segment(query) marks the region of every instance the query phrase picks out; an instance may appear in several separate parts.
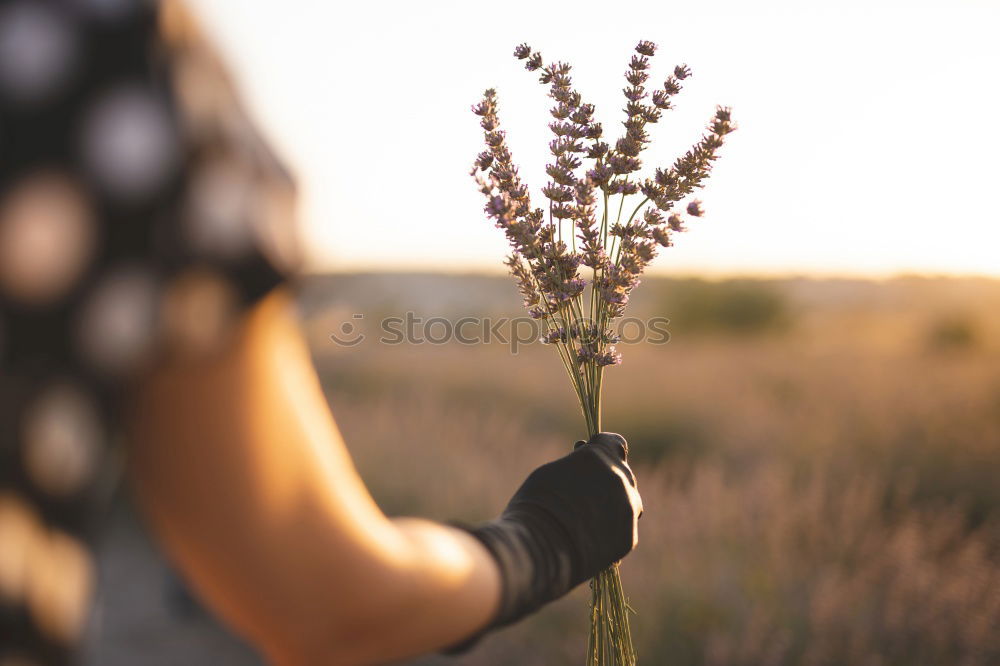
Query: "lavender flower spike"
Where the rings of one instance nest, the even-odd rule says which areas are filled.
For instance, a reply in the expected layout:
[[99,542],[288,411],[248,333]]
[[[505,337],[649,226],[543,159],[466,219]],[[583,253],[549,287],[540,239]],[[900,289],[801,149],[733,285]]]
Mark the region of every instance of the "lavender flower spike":
[[[551,101],[548,180],[541,189],[545,204],[536,208],[515,164],[499,119],[497,91],[489,88],[472,108],[483,131],[484,148],[476,157],[470,173],[485,198],[484,213],[505,235],[512,251],[506,262],[531,317],[545,325],[541,340],[557,349],[580,403],[589,433],[601,431],[601,394],[604,369],[621,364],[622,355],[616,348],[615,321],[623,315],[643,273],[661,249],[673,246],[673,234],[685,231],[683,216],[674,208],[687,198],[685,212],[694,219],[704,214],[700,200],[688,198],[706,183],[726,137],[736,129],[730,108],[718,106],[703,135],[683,156],[641,178],[642,155],[651,140],[649,131],[671,107],[691,71],[686,65],[675,66],[659,87],[650,86],[656,45],[649,41],[639,41],[624,73],[622,135],[604,142],[604,128],[594,120],[596,109],[573,87],[572,66],[563,62],[548,62],[527,44],[519,44],[512,53],[529,71],[536,72]],[[627,608],[615,566],[593,579],[589,666],[636,666],[629,630]]]

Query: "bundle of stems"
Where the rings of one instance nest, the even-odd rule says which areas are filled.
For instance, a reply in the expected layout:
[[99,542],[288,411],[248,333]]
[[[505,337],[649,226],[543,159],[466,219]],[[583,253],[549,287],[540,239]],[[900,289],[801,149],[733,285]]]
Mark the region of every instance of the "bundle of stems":
[[[478,155],[471,173],[487,200],[485,212],[506,235],[513,250],[506,263],[516,278],[530,315],[543,325],[542,341],[555,346],[579,400],[590,436],[601,431],[601,394],[604,368],[621,363],[621,355],[616,349],[615,320],[622,318],[632,290],[660,247],[672,246],[672,234],[685,231],[683,207],[688,216],[699,217],[704,213],[698,200],[677,206],[705,183],[724,137],[735,129],[729,108],[718,107],[703,136],[669,167],[656,169],[652,178],[637,177],[642,165],[639,156],[649,142],[646,126],[657,123],[691,72],[686,65],[676,66],[661,86],[647,92],[649,60],[657,48],[651,41],[640,41],[626,71],[624,134],[612,145],[604,142],[601,123],[594,121],[594,105],[585,103],[572,86],[570,65],[560,62],[546,64],[540,53],[523,44],[513,51],[529,71],[537,71],[555,104],[549,126],[555,136],[548,146],[554,159],[545,167],[550,180],[541,190],[547,202],[546,208],[533,208],[528,187],[521,181],[497,117],[497,93],[490,88],[473,108],[484,131],[486,150]],[[637,662],[630,635],[628,607],[616,563],[592,580],[588,666],[632,666]],[[640,199],[634,207],[626,199]]]

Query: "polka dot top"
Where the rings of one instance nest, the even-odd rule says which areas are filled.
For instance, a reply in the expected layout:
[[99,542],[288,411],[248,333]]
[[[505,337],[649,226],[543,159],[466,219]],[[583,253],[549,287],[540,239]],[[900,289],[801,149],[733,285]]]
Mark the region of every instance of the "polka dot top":
[[167,349],[209,350],[222,341],[238,314],[283,281],[297,263],[291,212],[295,193],[290,177],[259,138],[241,110],[222,67],[175,1],[157,5],[146,0],[17,0],[0,2],[0,664],[69,664],[86,619],[95,572],[89,546],[120,467],[117,424],[130,379]]

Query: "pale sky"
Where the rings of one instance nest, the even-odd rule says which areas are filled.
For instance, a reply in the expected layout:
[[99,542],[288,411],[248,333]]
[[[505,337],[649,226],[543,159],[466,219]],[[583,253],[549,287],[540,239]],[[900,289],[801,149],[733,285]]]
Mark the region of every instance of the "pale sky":
[[228,60],[257,119],[300,180],[303,233],[313,270],[499,268],[506,242],[482,213],[483,200],[466,173],[483,140],[471,107],[487,86],[498,88],[501,115],[516,162],[535,193],[545,183],[550,98],[510,52],[524,40],[551,59],[574,64],[574,82],[613,139],[620,133],[624,68],[638,39],[657,42],[651,85],[683,61],[694,70],[672,111],[652,129],[653,145],[643,156],[647,169],[668,164],[700,135],[716,104],[731,105],[740,128],[730,139],[701,198],[708,213],[656,261],[657,271],[716,274],[798,273],[884,276],[902,272],[1000,275],[1000,215],[997,202],[1000,148],[1000,2],[986,0],[829,2],[677,1],[592,2],[373,2],[202,0],[193,4]]

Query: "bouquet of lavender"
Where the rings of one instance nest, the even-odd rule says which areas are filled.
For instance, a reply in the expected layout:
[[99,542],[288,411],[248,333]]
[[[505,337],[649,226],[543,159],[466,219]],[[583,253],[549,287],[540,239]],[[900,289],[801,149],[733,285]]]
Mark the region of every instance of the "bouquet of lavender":
[[[684,216],[674,208],[705,183],[724,137],[735,129],[729,108],[719,107],[701,139],[669,168],[657,168],[652,178],[639,178],[640,154],[649,141],[646,127],[657,122],[691,73],[685,64],[674,68],[661,87],[647,93],[649,61],[657,46],[644,40],[637,45],[626,72],[624,135],[611,146],[602,140],[602,125],[593,119],[595,109],[572,86],[570,65],[560,62],[545,64],[541,54],[522,43],[513,53],[531,71],[537,71],[555,104],[549,126],[556,137],[548,145],[555,160],[545,168],[550,180],[542,189],[548,208],[533,208],[528,188],[520,179],[497,117],[497,94],[490,88],[472,111],[481,118],[487,149],[478,155],[472,173],[487,201],[485,212],[505,233],[513,250],[506,262],[517,281],[530,315],[544,324],[543,341],[556,347],[577,395],[591,436],[601,431],[601,392],[604,367],[621,363],[612,322],[623,315],[630,293],[660,247],[670,247],[672,234],[684,231]],[[616,564],[592,580],[591,625],[587,664],[632,666],[637,662],[631,641],[627,606]],[[701,217],[701,202],[692,199],[686,206],[687,215]],[[626,198],[642,196],[634,207],[625,208]]]

